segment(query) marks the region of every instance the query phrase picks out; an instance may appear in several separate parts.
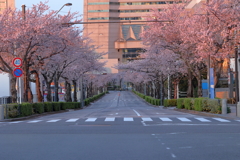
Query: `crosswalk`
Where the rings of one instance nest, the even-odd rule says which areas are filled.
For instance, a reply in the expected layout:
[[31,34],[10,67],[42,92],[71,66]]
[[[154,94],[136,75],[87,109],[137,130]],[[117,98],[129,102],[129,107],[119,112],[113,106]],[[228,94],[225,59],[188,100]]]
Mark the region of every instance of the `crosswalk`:
[[177,122],[188,123],[217,123],[215,122],[222,123],[226,123],[233,122],[240,123],[240,120],[229,120],[221,118],[212,118],[192,117],[151,117],[114,117],[96,118],[93,117],[89,118],[81,118],[61,119],[51,119],[45,120],[39,119],[24,121],[20,121],[4,122],[7,123],[13,124],[22,123],[28,123],[30,124],[35,123],[39,123],[41,122],[46,123],[50,123],[63,122],[68,123],[81,122],[85,123],[98,122],[104,122],[102,123],[111,122],[154,122],[158,122],[173,123]]

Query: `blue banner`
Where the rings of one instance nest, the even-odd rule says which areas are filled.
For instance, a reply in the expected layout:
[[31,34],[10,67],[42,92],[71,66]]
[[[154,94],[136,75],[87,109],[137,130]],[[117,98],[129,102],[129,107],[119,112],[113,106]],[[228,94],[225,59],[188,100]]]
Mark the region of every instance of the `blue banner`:
[[212,68],[210,68],[210,98],[213,99],[215,98],[215,94],[214,83],[214,69]]

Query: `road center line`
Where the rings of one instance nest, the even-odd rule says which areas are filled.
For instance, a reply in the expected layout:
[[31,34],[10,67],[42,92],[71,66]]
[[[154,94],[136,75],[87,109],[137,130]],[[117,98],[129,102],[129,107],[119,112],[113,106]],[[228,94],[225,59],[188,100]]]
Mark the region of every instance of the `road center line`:
[[133,109],[133,111],[138,115],[136,116],[141,116],[137,111]]

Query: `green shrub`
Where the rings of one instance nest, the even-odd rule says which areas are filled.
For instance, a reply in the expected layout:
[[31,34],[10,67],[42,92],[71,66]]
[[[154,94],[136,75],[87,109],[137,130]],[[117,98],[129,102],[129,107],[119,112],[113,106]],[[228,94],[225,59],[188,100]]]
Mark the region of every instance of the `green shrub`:
[[6,119],[9,118],[15,118],[19,116],[19,112],[18,108],[19,104],[15,103],[11,103],[13,104],[7,104],[1,105],[5,108],[4,111],[4,116]]
[[52,102],[53,111],[60,111],[61,107],[61,103],[59,102]]
[[44,112],[52,112],[53,110],[53,108],[52,103],[46,102],[44,102]]
[[227,113],[231,113],[231,111],[230,107],[227,107]]
[[59,102],[60,106],[61,111],[62,110],[66,110],[66,108],[67,110],[66,105],[63,105],[67,102]]
[[215,113],[220,114],[221,112],[221,101],[217,99],[208,99],[208,103],[207,101],[208,105],[209,109],[210,107],[210,112],[213,113]]
[[34,113],[40,114],[44,112],[44,103],[33,103],[33,109]]
[[168,103],[168,99],[164,99],[164,107],[168,107],[169,106]]
[[177,99],[169,99],[168,102],[168,106],[177,106]]
[[22,103],[20,106],[20,112],[21,116],[28,116],[33,114],[33,109],[32,104],[28,103]]
[[194,109],[194,110],[199,111],[203,111],[203,100],[206,98],[195,98],[194,105],[193,103]]
[[191,103],[191,98],[184,98],[184,105],[185,109],[192,110]]
[[181,98],[177,99],[177,108],[181,109],[184,108],[184,98]]

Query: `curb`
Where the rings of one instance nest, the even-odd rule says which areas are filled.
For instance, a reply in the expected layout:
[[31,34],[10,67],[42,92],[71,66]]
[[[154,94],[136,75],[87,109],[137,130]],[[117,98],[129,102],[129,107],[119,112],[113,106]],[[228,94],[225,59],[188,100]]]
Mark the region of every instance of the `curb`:
[[179,112],[190,113],[191,114],[204,116],[211,117],[223,118],[230,119],[240,119],[240,118],[236,117],[230,117],[226,115],[222,115],[218,114],[220,115],[211,113],[197,111],[191,110],[182,109],[174,108],[176,109],[172,109]]

